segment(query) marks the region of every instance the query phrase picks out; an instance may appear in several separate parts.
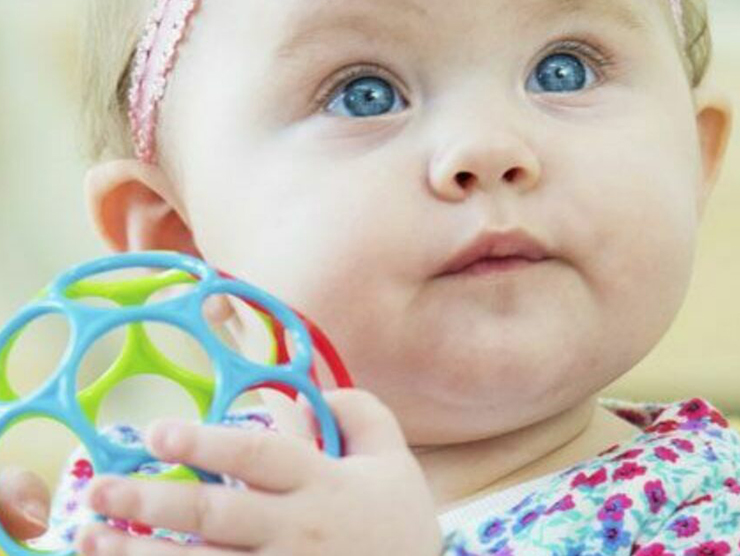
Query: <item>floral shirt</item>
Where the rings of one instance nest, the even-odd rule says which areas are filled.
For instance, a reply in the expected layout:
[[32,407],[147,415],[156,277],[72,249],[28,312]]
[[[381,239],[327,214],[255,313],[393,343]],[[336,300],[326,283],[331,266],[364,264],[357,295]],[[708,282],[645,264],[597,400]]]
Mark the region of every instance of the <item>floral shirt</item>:
[[[717,409],[704,400],[698,398],[672,404],[638,403],[601,399],[602,405],[642,429],[632,439],[610,447],[597,456],[551,476],[545,487],[529,493],[511,507],[495,507],[484,517],[463,524],[447,534],[444,556],[473,556],[494,554],[500,556],[599,556],[603,555],[668,556],[723,556],[740,553],[740,438]],[[93,475],[93,468],[82,451],[72,459],[53,502],[50,532],[32,544],[35,549],[48,550],[69,546],[78,528],[93,519],[93,514],[83,504],[84,490]],[[187,544],[201,542],[197,537],[122,521],[110,521],[113,525],[134,535],[164,538]],[[228,425],[275,430],[273,421],[263,409],[233,415]],[[138,432],[127,426],[117,426],[108,431],[119,443],[141,443]],[[155,466],[144,471],[151,473],[161,469]]]
[[499,508],[481,521],[468,523],[447,535],[445,556],[468,556],[490,554],[501,556],[580,556],[615,555],[656,556],[719,556],[740,555],[740,438],[717,409],[701,398],[671,404],[638,404],[612,400],[600,400],[602,405],[641,428],[642,432],[627,441],[611,446],[596,457],[554,475],[547,484],[510,507]]

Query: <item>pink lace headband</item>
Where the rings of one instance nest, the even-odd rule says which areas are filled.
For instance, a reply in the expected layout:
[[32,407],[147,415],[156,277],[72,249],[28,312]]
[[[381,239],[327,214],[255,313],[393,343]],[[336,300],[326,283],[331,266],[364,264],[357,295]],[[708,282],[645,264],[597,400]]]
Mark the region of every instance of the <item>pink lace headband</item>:
[[[155,136],[159,109],[164,96],[169,76],[175,64],[178,46],[184,38],[190,21],[203,0],[157,0],[146,23],[145,30],[136,50],[131,78],[131,87],[129,93],[129,116],[137,159],[152,164],[156,162],[156,143]],[[669,0],[681,40],[686,43],[686,33],[683,21],[683,0]]]

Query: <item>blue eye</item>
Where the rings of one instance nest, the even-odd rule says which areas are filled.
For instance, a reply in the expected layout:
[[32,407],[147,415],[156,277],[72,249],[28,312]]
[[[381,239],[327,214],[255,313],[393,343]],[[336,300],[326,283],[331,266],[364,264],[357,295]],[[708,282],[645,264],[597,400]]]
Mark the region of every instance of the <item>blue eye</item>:
[[350,82],[333,98],[326,109],[329,113],[338,108],[342,112],[341,115],[352,117],[370,117],[383,115],[400,106],[402,110],[405,106],[403,98],[389,82],[383,78],[372,76],[365,76]]
[[560,93],[577,92],[591,85],[596,78],[592,69],[574,55],[566,53],[558,53],[546,57],[540,62],[528,79],[527,88],[536,92],[551,93]]

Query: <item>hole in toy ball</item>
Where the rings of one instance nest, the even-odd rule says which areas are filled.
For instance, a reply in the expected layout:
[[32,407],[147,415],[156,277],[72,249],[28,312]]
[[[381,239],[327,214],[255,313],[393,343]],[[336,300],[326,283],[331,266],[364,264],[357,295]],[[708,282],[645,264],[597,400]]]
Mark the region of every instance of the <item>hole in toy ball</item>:
[[77,385],[79,391],[89,386],[102,375],[105,370],[109,369],[121,353],[125,342],[126,334],[126,329],[124,327],[115,329],[104,335],[92,344],[82,358],[77,375]]
[[183,368],[209,378],[213,378],[212,364],[205,350],[196,338],[173,326],[152,322],[145,322],[144,327],[148,336],[159,351],[174,363]]
[[[4,484],[20,484],[27,485],[22,491],[31,493],[32,499],[37,500],[47,507],[53,495],[62,496],[70,502],[65,507],[70,521],[80,522],[90,520],[93,516],[82,503],[85,490],[94,473],[91,461],[86,450],[74,433],[61,424],[48,418],[31,417],[11,426],[0,434],[0,475]],[[40,515],[36,520],[25,518],[21,531],[13,530],[29,540],[30,547],[43,553],[71,548],[73,539],[65,538],[67,531],[58,529],[44,533],[44,516]],[[3,487],[3,492],[9,491]],[[35,524],[39,519],[41,524]]]
[[211,330],[224,346],[240,355],[251,362],[263,365],[272,365],[277,361],[279,353],[279,343],[274,331],[272,322],[266,314],[257,310],[238,297],[224,294],[208,296],[203,305],[203,315]]
[[120,444],[126,444],[130,441],[136,441],[149,425],[158,419],[170,417],[201,421],[197,405],[184,389],[172,381],[160,377],[138,376],[125,380],[115,387],[101,404],[97,427],[104,430],[109,429],[115,425],[125,425],[132,428],[130,435],[118,436],[111,436],[111,440]]
[[99,425],[118,422],[138,426],[145,425],[156,418],[167,416],[190,418],[206,414],[211,404],[215,379],[209,357],[198,341],[178,327],[154,322],[136,322],[113,330],[99,339],[83,357],[77,383],[79,402],[88,418]]
[[254,427],[259,429],[270,428],[273,426],[273,418],[268,407],[264,405],[264,403],[257,391],[249,391],[239,396],[230,407],[222,424],[233,426],[238,426],[242,428],[250,428]]
[[169,286],[165,286],[153,292],[146,302],[148,304],[165,302],[180,298],[181,298],[194,291],[197,287],[197,283],[178,283]]
[[1,348],[0,355],[0,400],[26,396],[34,392],[46,382],[59,368],[70,337],[69,324],[65,317],[58,314],[50,313],[37,318],[21,329],[7,345]]

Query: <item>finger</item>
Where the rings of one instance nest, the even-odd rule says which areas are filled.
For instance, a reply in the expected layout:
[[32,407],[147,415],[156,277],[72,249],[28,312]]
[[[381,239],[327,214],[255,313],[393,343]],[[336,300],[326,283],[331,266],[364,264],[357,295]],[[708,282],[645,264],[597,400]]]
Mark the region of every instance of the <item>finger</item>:
[[212,472],[225,474],[240,480],[251,486],[274,492],[287,492],[295,490],[304,485],[320,463],[321,454],[316,448],[304,440],[268,431],[249,431],[226,427],[197,425],[187,422],[170,420],[157,423],[148,431],[146,443],[149,449],[155,456],[165,461],[182,463]]
[[40,536],[46,531],[50,502],[50,494],[44,482],[36,475],[28,471],[13,467],[0,470],[0,522],[10,536],[18,540],[25,540]]
[[98,478],[91,483],[88,495],[88,501],[93,510],[105,516],[144,523],[150,526],[195,534],[207,540],[219,544],[252,547],[260,546],[276,535],[275,524],[279,517],[274,496],[256,491],[247,491],[218,485],[113,477],[107,476]]
[[87,526],[77,534],[75,545],[81,556],[243,556],[246,552],[206,546],[185,546],[168,541],[155,539],[131,536],[101,524]]
[[407,447],[403,433],[398,422],[390,409],[375,396],[367,391],[354,389],[341,389],[324,392],[325,399],[332,410],[337,420],[345,442],[345,450],[347,455],[378,454]]

